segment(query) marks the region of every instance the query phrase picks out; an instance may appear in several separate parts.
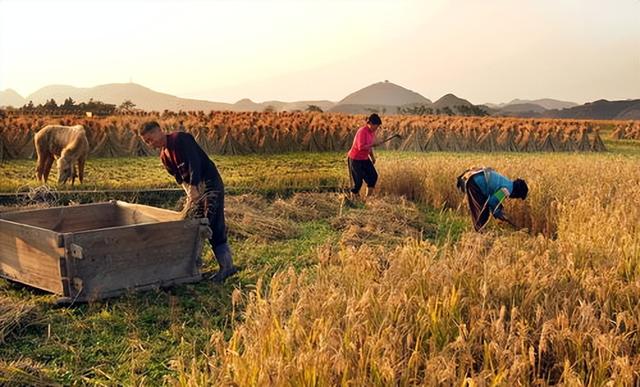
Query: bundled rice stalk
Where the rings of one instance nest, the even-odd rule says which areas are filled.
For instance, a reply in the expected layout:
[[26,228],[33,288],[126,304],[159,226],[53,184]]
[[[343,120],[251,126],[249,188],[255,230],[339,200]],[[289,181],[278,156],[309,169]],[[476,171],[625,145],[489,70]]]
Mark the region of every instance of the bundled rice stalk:
[[592,151],[597,152],[601,152],[606,151],[606,147],[600,136],[598,131],[595,131],[592,144]]

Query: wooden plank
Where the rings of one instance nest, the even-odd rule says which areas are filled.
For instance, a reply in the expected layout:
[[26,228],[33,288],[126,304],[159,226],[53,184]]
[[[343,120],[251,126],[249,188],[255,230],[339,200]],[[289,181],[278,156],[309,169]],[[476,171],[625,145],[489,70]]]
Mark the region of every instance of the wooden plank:
[[134,211],[139,214],[143,214],[158,221],[170,221],[181,220],[181,216],[180,212],[173,211],[150,206],[143,205],[137,204],[133,204],[121,201],[116,201],[117,206],[120,208],[129,210]]
[[178,221],[127,226],[70,234],[65,241],[66,256],[69,260],[71,243],[82,248],[82,259],[72,259],[73,280],[80,279],[82,283],[81,297],[87,299],[98,299],[113,292],[143,287],[148,285],[173,281],[178,278],[186,278],[197,277],[200,273],[199,263],[194,257],[199,255],[202,251],[194,252],[194,247],[198,246],[196,239],[201,237],[201,225],[199,220],[184,220]]
[[138,292],[168,287],[182,284],[198,282],[202,279],[201,273],[193,276],[173,279],[166,281],[157,281],[157,282],[141,286],[104,292],[97,294],[91,294],[83,292],[73,297],[66,297],[59,299],[58,303],[64,305],[68,305],[74,302],[88,302],[107,298],[116,297],[131,292]]
[[111,203],[86,204],[85,205],[57,207],[42,209],[4,213],[0,214],[0,219],[5,219],[19,223],[39,227],[58,232],[64,233],[111,227],[117,226],[115,212],[115,205]]
[[59,294],[63,293],[60,271],[60,257],[64,252],[62,248],[58,247],[58,234],[51,231],[2,219],[0,223],[0,276],[38,288]]
[[151,216],[150,216],[143,212],[138,209],[132,208],[127,208],[118,206],[116,210],[116,216],[118,224],[123,226],[128,225],[133,225],[147,223],[156,223],[164,220]]

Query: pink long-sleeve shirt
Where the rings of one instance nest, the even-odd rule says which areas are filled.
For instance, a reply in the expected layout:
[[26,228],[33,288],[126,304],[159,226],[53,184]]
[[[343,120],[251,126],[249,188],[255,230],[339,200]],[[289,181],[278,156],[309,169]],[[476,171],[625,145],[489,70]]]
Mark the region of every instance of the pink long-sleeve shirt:
[[366,124],[358,130],[354,139],[352,147],[348,153],[348,157],[353,160],[367,160],[371,152],[375,139],[375,132],[371,130]]

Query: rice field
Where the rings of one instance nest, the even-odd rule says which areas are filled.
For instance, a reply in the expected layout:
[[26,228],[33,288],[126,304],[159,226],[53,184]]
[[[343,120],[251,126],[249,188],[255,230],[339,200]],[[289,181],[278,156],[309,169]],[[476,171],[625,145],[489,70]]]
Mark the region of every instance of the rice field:
[[[338,193],[300,193],[265,197],[257,193],[231,196],[226,203],[231,245],[242,272],[220,287],[206,282],[137,294],[65,309],[51,307],[52,296],[0,280],[0,384],[27,385],[310,385],[638,385],[640,374],[640,143],[628,141],[608,143],[609,153],[464,153],[382,152],[378,157],[381,195],[358,207],[345,206]],[[261,186],[284,190],[289,184],[347,186],[343,153],[300,153],[268,156],[214,156],[228,187],[245,184],[259,193]],[[472,165],[490,165],[512,178],[523,177],[530,185],[528,200],[509,202],[506,206],[518,229],[492,221],[485,233],[473,233],[463,196],[455,188],[455,176]],[[172,187],[158,161],[154,158],[90,159],[86,187]],[[32,183],[32,160],[0,163],[4,193]],[[208,249],[204,261],[206,272],[216,268]]]

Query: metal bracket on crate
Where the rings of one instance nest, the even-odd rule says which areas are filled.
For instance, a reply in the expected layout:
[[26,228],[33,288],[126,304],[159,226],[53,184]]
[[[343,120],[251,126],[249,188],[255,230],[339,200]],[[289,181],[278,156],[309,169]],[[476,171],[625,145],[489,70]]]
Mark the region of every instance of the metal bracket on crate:
[[80,246],[76,244],[72,243],[69,247],[70,252],[72,257],[76,259],[83,259],[83,248]]
[[83,288],[83,281],[82,279],[78,277],[74,277],[72,280],[72,282],[73,286],[76,291],[81,291]]

